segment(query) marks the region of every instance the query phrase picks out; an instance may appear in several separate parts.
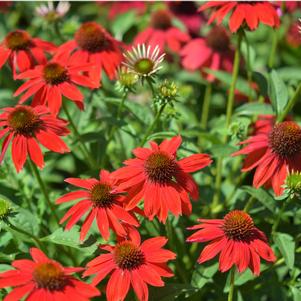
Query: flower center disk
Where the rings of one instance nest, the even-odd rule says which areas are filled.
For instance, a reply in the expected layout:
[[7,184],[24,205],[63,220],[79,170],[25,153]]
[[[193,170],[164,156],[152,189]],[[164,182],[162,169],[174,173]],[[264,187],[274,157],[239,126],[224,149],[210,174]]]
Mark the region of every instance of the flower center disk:
[[224,52],[228,51],[230,47],[230,40],[228,35],[224,28],[223,28],[219,26],[215,26],[215,27],[211,29],[207,35],[206,40],[207,45],[214,50],[221,53]]
[[6,36],[5,41],[7,47],[12,50],[26,50],[32,46],[32,43],[30,35],[24,31],[18,30],[11,32]]
[[254,227],[254,224],[252,219],[248,214],[243,211],[236,210],[227,214],[224,218],[224,222],[223,229],[228,238],[236,240],[247,240],[252,238],[253,231]]
[[151,60],[147,58],[141,58],[143,59],[139,59],[134,65],[134,68],[136,72],[144,75],[150,74],[153,70],[154,66],[154,62]]
[[44,67],[43,74],[44,78],[47,83],[53,85],[57,85],[69,80],[69,77],[68,72],[65,67],[64,67],[57,63],[49,63]]
[[50,291],[59,290],[63,289],[67,282],[67,280],[61,268],[55,264],[50,262],[46,263],[42,263],[38,265],[35,269],[33,273],[33,277],[37,284],[39,288],[42,288],[50,290]]
[[137,268],[143,264],[144,264],[145,260],[145,258],[143,252],[136,246],[131,242],[127,241],[124,241],[115,246],[114,259],[116,263],[119,267],[120,268],[124,270],[132,270]]
[[177,170],[177,166],[175,160],[168,155],[162,152],[158,152],[150,155],[147,159],[145,163],[145,170],[147,174],[149,179],[154,182],[162,183],[166,183],[170,181],[175,174]]
[[8,115],[8,122],[9,126],[13,128],[18,134],[26,135],[30,135],[33,134],[34,130],[38,127],[40,122],[38,117],[31,108],[25,107],[18,107]]
[[151,15],[151,26],[156,29],[162,30],[166,30],[170,28],[172,25],[172,19],[170,13],[164,10],[160,10],[155,12]]
[[114,202],[114,196],[111,192],[111,186],[107,184],[101,183],[96,183],[92,188],[90,192],[91,196],[91,199],[94,204],[94,206],[104,208],[111,208]]
[[82,25],[75,34],[75,39],[77,43],[82,49],[93,53],[98,52],[105,49],[108,45],[107,44],[106,46],[107,42],[106,36],[104,31],[97,23],[93,22],[87,22]]
[[280,156],[284,158],[290,158],[299,153],[301,153],[301,128],[295,123],[291,121],[286,121],[275,125],[269,136],[269,143],[274,152]]

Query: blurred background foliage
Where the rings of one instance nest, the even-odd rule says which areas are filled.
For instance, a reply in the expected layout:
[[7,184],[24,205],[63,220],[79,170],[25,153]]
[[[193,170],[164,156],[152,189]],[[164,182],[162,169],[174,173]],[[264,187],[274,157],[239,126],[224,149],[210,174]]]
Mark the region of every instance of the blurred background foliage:
[[[162,235],[170,237],[168,247],[177,253],[177,259],[170,264],[176,276],[168,279],[164,288],[151,289],[150,300],[170,301],[175,300],[224,300],[229,287],[228,275],[219,273],[216,259],[200,266],[196,262],[202,245],[184,243],[189,231],[185,230],[200,217],[223,216],[230,208],[242,209],[250,198],[254,198],[254,204],[250,211],[256,225],[267,234],[278,258],[274,265],[262,264],[262,275],[256,278],[248,271],[238,276],[235,283],[238,288],[237,301],[301,301],[301,217],[300,196],[295,197],[283,214],[280,210],[282,201],[286,196],[277,199],[270,191],[251,188],[252,176],[240,174],[241,159],[228,156],[237,149],[236,143],[246,138],[250,130],[250,126],[259,114],[272,114],[290,98],[301,78],[301,47],[291,47],[286,40],[289,26],[301,16],[301,10],[291,13],[285,12],[281,18],[281,28],[276,32],[277,46],[272,70],[267,67],[275,34],[270,27],[260,26],[258,30],[246,33],[250,46],[249,59],[257,89],[249,88],[247,76],[247,46],[243,45],[244,61],[241,66],[237,90],[236,106],[230,128],[225,127],[225,109],[231,74],[221,71],[212,71],[218,80],[213,86],[208,128],[204,129],[201,125],[202,106],[207,82],[199,72],[189,73],[181,67],[179,54],[169,52],[162,69],[156,79],[155,90],[166,80],[174,81],[178,88],[177,102],[165,110],[160,123],[149,139],[161,140],[180,133],[184,141],[179,153],[179,157],[201,152],[210,153],[215,160],[224,157],[223,177],[221,192],[222,208],[211,208],[214,189],[215,164],[194,176],[199,185],[200,200],[193,203],[193,215],[177,218],[170,216],[170,225],[166,228],[156,220],[152,221],[141,219],[140,233],[144,238]],[[93,155],[96,165],[91,168],[82,157],[77,139],[71,134],[66,140],[73,152],[64,155],[49,153],[45,155],[46,167],[41,173],[48,186],[50,197],[53,202],[70,188],[63,182],[66,177],[97,177],[100,167],[112,171],[122,166],[124,160],[131,157],[131,150],[140,143],[148,126],[154,118],[154,98],[148,86],[138,83],[134,93],[128,93],[121,119],[117,120],[116,115],[123,94],[117,89],[114,81],[109,81],[103,73],[103,83],[100,89],[93,91],[82,89],[85,96],[85,110],[81,113],[72,102],[67,102],[83,140]],[[52,218],[43,196],[29,166],[17,175],[8,154],[0,168],[0,198],[11,201],[16,213],[11,220],[14,225],[40,238],[48,255],[67,265],[83,265],[99,253],[97,245],[104,242],[100,237],[94,224],[92,234],[84,244],[79,244],[78,226],[65,233]],[[15,2],[7,13],[0,13],[0,35],[1,41],[10,30],[25,29],[32,35],[58,44],[63,43],[57,29],[65,41],[69,40],[82,22],[93,20],[105,27],[114,37],[129,45],[137,33],[148,25],[151,11],[166,7],[166,3],[158,2],[147,3],[147,11],[140,16],[134,9],[121,14],[111,20],[107,17],[112,2],[81,2],[72,2],[70,11],[56,26],[35,14],[36,2]],[[8,269],[11,261],[16,258],[23,258],[34,241],[10,228],[0,221],[0,271]],[[12,95],[22,81],[13,81],[10,69],[6,65],[0,72],[0,107],[14,106],[18,101]],[[279,216],[280,211],[280,231],[271,236],[272,225]],[[294,109],[294,119],[300,123],[301,106],[299,102]],[[117,126],[117,130],[113,138],[108,141],[110,128]],[[59,206],[56,211],[61,218],[67,206]],[[204,35],[210,27],[203,23],[199,34]],[[173,24],[180,28],[186,28],[176,17]],[[223,146],[223,139],[227,134],[231,139],[227,146]],[[262,98],[271,99],[272,103],[268,101],[262,103]],[[134,300],[133,295],[129,295],[127,300]],[[97,300],[105,300],[104,294]],[[112,234],[111,242],[116,241]],[[246,101],[249,96],[252,102]],[[284,89],[287,97],[283,96]]]

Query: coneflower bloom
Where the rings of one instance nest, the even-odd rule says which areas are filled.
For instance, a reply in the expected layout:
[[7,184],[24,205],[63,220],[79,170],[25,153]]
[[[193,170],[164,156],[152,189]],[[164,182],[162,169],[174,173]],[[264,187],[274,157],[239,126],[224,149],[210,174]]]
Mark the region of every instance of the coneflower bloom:
[[103,254],[97,257],[88,263],[84,276],[96,274],[92,281],[92,285],[96,285],[108,275],[110,276],[106,289],[106,296],[108,301],[124,301],[131,285],[134,290],[139,301],[148,301],[148,285],[159,287],[165,286],[161,277],[172,277],[173,273],[167,266],[166,262],[173,259],[177,256],[172,252],[162,248],[168,240],[164,237],[159,237],[148,239],[140,244],[140,236],[135,240],[124,240],[116,244],[115,246],[107,245],[100,247],[109,253]]
[[272,187],[276,195],[278,196],[282,194],[284,189],[283,185],[289,171],[301,171],[301,129],[299,125],[292,121],[285,121],[275,125],[267,132],[262,131],[244,141],[240,142],[241,146],[247,144],[244,148],[234,153],[233,156],[242,155],[247,155],[245,159],[242,171],[245,172],[256,169],[253,180],[253,186],[257,188],[264,185],[267,188]]
[[109,4],[110,6],[108,14],[109,19],[113,20],[121,14],[123,14],[129,11],[136,11],[137,14],[142,15],[146,10],[147,6],[145,2],[143,1],[117,1],[115,2],[108,2],[102,3],[104,2],[98,2],[100,5]]
[[140,226],[134,215],[123,208],[124,195],[124,191],[120,189],[116,184],[116,180],[113,180],[109,172],[105,170],[101,170],[99,175],[100,181],[94,178],[88,179],[71,178],[65,179],[65,182],[83,189],[80,190],[72,191],[57,199],[56,204],[59,204],[81,199],[73,206],[72,206],[61,220],[60,223],[62,223],[69,219],[65,229],[69,230],[87,213],[88,213],[81,228],[80,239],[83,240],[86,236],[94,220],[96,220],[100,233],[107,241],[110,235],[109,229],[111,228],[118,236],[127,236],[127,232],[124,223],[135,226]]
[[145,215],[151,220],[157,215],[160,221],[165,222],[169,211],[177,216],[183,213],[187,215],[191,214],[191,203],[189,197],[189,193],[193,200],[198,200],[199,194],[197,185],[189,173],[197,171],[209,165],[212,161],[209,155],[205,154],[195,154],[177,161],[176,156],[177,151],[181,144],[182,140],[180,136],[176,136],[169,140],[165,140],[159,145],[152,141],[150,143],[151,149],[139,147],[132,151],[136,158],[127,160],[123,163],[127,166],[117,169],[112,175],[121,182],[120,189],[128,190],[127,200],[127,209],[134,208],[144,198],[144,209]]
[[297,24],[296,22],[292,24],[291,24],[286,35],[286,40],[288,44],[292,47],[296,48],[300,46],[301,44],[301,25],[300,20]]
[[139,45],[132,47],[132,50],[125,52],[125,59],[127,59],[123,63],[129,70],[138,75],[142,77],[150,77],[159,71],[162,67],[162,63],[164,59],[165,53],[160,54],[160,48],[157,46],[152,49],[151,45],[146,46],[145,44]]
[[[230,45],[230,39],[228,34],[225,29],[220,26],[215,26],[208,33],[205,38],[197,38],[192,40],[185,45],[182,49],[180,53],[182,57],[182,63],[185,69],[191,71],[200,70],[204,72],[204,68],[208,68],[212,70],[224,70],[230,72],[232,71],[233,65],[234,52]],[[212,75],[208,73],[206,77],[208,81],[212,81],[216,78]],[[202,55],[198,54],[202,53]]]
[[195,2],[193,1],[171,1],[166,3],[168,4],[170,10],[174,16],[180,20],[186,27],[191,35],[195,36],[199,36],[201,25],[205,24],[205,19],[203,15],[202,15],[198,12],[198,8]]
[[280,24],[280,20],[276,9],[272,4],[267,1],[266,2],[260,1],[210,1],[200,6],[200,12],[210,8],[216,9],[211,15],[207,23],[211,24],[215,19],[218,25],[223,21],[228,13],[232,12],[229,21],[229,27],[231,32],[235,32],[241,27],[247,26],[250,30],[254,30],[262,23],[271,27],[278,27]]
[[3,41],[0,44],[0,68],[8,61],[13,71],[14,79],[18,72],[23,72],[34,67],[34,65],[38,64],[42,64],[46,62],[46,58],[45,53],[47,52],[51,53],[56,49],[55,45],[49,42],[47,42],[38,38],[32,38],[26,31],[20,30],[16,30],[7,34]]
[[172,14],[167,10],[158,10],[152,13],[151,18],[150,26],[143,31],[138,34],[134,41],[135,44],[141,44],[145,43],[154,47],[158,45],[161,50],[171,50],[177,53],[181,48],[183,44],[190,40],[190,36],[185,32],[176,27],[172,23]]
[[90,78],[98,83],[100,82],[102,69],[111,80],[115,78],[117,67],[121,64],[123,57],[121,49],[121,43],[113,38],[105,29],[95,22],[87,22],[82,24],[80,28],[76,32],[74,36],[74,40],[69,41],[59,47],[57,54],[58,56],[70,53],[73,60],[81,64],[90,63],[94,64],[94,68],[88,72]]
[[31,159],[38,167],[43,168],[44,164],[43,154],[39,145],[40,144],[51,151],[60,153],[69,152],[69,149],[60,137],[69,134],[69,130],[66,128],[67,122],[50,114],[48,109],[43,106],[32,107],[23,105],[18,105],[15,107],[2,108],[3,113],[0,114],[0,139],[4,138],[2,145],[2,149],[0,157],[0,163],[2,162],[9,145],[12,143],[11,154],[17,173],[22,169],[28,155]]
[[55,58],[46,64],[36,66],[34,69],[26,71],[18,75],[16,79],[30,79],[19,87],[13,96],[18,96],[23,93],[24,93],[20,98],[19,103],[23,103],[30,97],[34,95],[32,105],[47,105],[53,114],[58,114],[62,104],[62,95],[73,101],[81,110],[85,107],[83,102],[84,97],[80,90],[77,87],[77,85],[84,86],[90,88],[95,88],[99,87],[98,82],[93,81],[86,75],[82,73],[92,71],[93,67],[91,64],[84,63],[80,63],[71,58],[67,59],[68,58],[62,59],[62,57],[59,59]]
[[30,248],[30,254],[33,260],[25,259],[14,260],[12,263],[13,270],[11,270],[0,273],[0,288],[11,287],[15,287],[4,297],[4,301],[30,300],[33,301],[59,301],[71,299],[75,300],[88,301],[92,298],[100,295],[100,292],[93,286],[76,279],[72,274],[83,271],[83,268],[68,267],[64,267],[59,263],[49,258],[40,250],[36,248]]
[[36,8],[36,13],[40,16],[44,18],[49,21],[55,21],[58,19],[62,18],[69,10],[71,5],[70,4],[68,1],[59,1],[56,7],[54,7],[54,5],[52,1],[48,1],[47,6],[46,4],[42,4]]
[[189,228],[189,230],[197,230],[197,232],[190,236],[187,240],[189,242],[210,242],[202,251],[198,259],[198,263],[203,263],[213,258],[219,254],[219,270],[222,272],[227,272],[234,264],[240,273],[244,271],[249,267],[255,275],[260,275],[260,258],[273,263],[276,259],[273,251],[267,243],[267,239],[264,233],[255,227],[253,220],[245,211],[235,210],[229,213],[222,219],[216,219],[212,220],[204,219],[199,219],[200,224]]

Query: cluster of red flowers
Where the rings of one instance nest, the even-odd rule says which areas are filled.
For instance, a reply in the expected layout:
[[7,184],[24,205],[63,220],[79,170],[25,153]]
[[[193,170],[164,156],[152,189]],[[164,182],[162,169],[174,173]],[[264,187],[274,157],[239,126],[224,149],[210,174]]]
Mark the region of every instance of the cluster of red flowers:
[[[125,161],[124,166],[112,172],[100,170],[98,179],[68,178],[64,181],[78,188],[57,198],[56,205],[73,201],[72,206],[65,214],[59,223],[67,222],[65,229],[70,229],[83,218],[79,240],[85,240],[94,220],[103,240],[109,240],[112,231],[116,236],[116,245],[102,245],[100,249],[107,251],[86,264],[86,268],[66,268],[48,257],[41,251],[34,248],[30,250],[32,259],[15,260],[12,265],[14,269],[0,274],[0,288],[11,286],[15,287],[3,300],[19,300],[25,297],[29,300],[66,300],[66,297],[85,301],[101,293],[94,287],[109,275],[106,291],[108,301],[124,300],[131,286],[140,300],[148,300],[148,285],[159,287],[165,285],[161,278],[174,276],[166,263],[177,255],[162,247],[168,242],[165,237],[150,238],[142,242],[138,230],[140,225],[139,220],[141,216],[151,220],[157,217],[160,222],[165,223],[170,212],[175,216],[190,215],[192,211],[191,200],[199,200],[199,188],[190,173],[199,171],[213,163],[209,154],[195,154],[178,160],[177,152],[183,140],[179,135],[159,143],[149,141],[150,147],[138,147],[132,151],[135,157]],[[69,148],[61,137],[68,135],[67,122],[59,117],[63,96],[73,101],[80,110],[84,110],[84,97],[77,86],[98,89],[101,85],[101,75],[103,70],[112,81],[123,59],[123,44],[115,39],[101,26],[95,22],[85,22],[76,32],[73,39],[57,47],[51,43],[32,37],[22,29],[8,33],[0,45],[0,68],[7,62],[11,68],[14,80],[27,80],[15,91],[14,96],[22,95],[15,107],[3,108],[0,117],[0,137],[3,141],[0,162],[2,162],[10,144],[13,162],[17,171],[21,171],[27,158],[40,168],[44,168],[44,159],[41,146],[58,153],[68,152]],[[196,27],[202,23],[196,18],[197,25],[190,20],[187,33],[172,25],[172,19],[176,14],[177,8],[153,11],[151,15],[149,27],[136,36],[134,43],[139,44],[144,43],[181,54],[183,66],[189,70],[221,69],[231,71],[234,52],[230,43],[229,33],[220,24],[226,15],[230,13],[229,27],[231,32],[236,32],[242,27],[255,30],[261,22],[274,28],[279,26],[279,18],[273,5],[269,3],[249,3],[218,1],[205,4],[199,10],[215,9],[208,22],[216,20],[219,25],[214,26],[205,37],[196,36]],[[275,256],[263,232],[256,228],[251,217],[245,211],[233,210],[222,219],[199,220],[200,224],[189,228],[198,231],[187,239],[188,242],[211,242],[202,250],[198,262],[203,263],[220,253],[219,264],[221,272],[228,271],[234,264],[241,273],[249,267],[256,276],[260,274],[260,257],[271,262],[275,261]],[[246,146],[232,155],[247,155],[242,171],[256,170],[253,183],[254,187],[272,187],[276,195],[282,195],[284,181],[289,171],[301,169],[301,128],[291,120],[276,124],[272,118],[259,121],[252,137],[239,143]],[[86,284],[71,275],[82,271],[84,276],[95,275],[91,284]],[[145,4],[135,3],[136,8],[143,13]],[[207,75],[207,81],[215,80],[212,75]],[[23,104],[31,98],[31,105]],[[183,23],[188,19],[182,16]]]

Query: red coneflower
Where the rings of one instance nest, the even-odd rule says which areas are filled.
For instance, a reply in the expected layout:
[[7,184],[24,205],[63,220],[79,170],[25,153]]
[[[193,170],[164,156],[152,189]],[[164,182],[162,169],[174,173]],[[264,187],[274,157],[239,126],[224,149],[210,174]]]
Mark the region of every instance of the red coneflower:
[[99,174],[100,180],[94,178],[88,179],[69,178],[64,181],[85,190],[79,190],[68,193],[61,197],[56,202],[56,204],[60,204],[78,199],[82,199],[67,212],[60,222],[62,223],[69,219],[65,229],[70,230],[80,219],[85,213],[89,212],[81,228],[80,239],[83,240],[86,236],[95,218],[97,222],[98,228],[103,238],[107,240],[110,234],[108,229],[110,228],[119,236],[127,237],[127,232],[123,222],[130,224],[128,225],[140,226],[134,215],[126,211],[123,207],[124,195],[122,195],[123,191],[117,186],[116,180],[113,180],[109,172],[105,170],[101,170]]
[[0,157],[0,163],[1,163],[9,145],[12,141],[12,157],[17,173],[22,169],[28,154],[31,159],[38,167],[43,168],[44,164],[43,154],[38,143],[39,143],[49,150],[60,153],[69,152],[69,149],[59,136],[65,136],[69,134],[69,130],[66,128],[67,122],[61,119],[59,119],[50,114],[48,109],[43,106],[32,107],[23,105],[18,105],[14,107],[3,108],[4,113],[0,114],[0,138],[6,137],[5,138],[2,145],[2,151]]
[[277,27],[280,25],[280,21],[279,17],[275,8],[272,3],[261,1],[210,1],[200,7],[200,11],[203,11],[209,8],[214,8],[215,10],[211,15],[207,24],[211,24],[215,19],[218,24],[222,24],[221,23],[229,12],[233,11],[230,17],[229,22],[229,27],[232,32],[236,32],[239,28],[243,26],[247,26],[250,30],[254,30],[258,27],[259,23],[265,24],[271,27]]
[[115,78],[117,67],[121,64],[123,57],[120,47],[121,43],[113,38],[105,29],[95,22],[87,22],[82,24],[75,34],[74,36],[74,40],[69,41],[58,48],[57,55],[65,55],[66,52],[71,54],[72,59],[80,63],[92,63],[96,67],[88,72],[89,76],[95,82],[99,83],[101,79],[101,73],[103,69],[111,80]]
[[190,40],[190,36],[176,27],[172,25],[172,17],[171,13],[167,10],[158,10],[153,12],[151,16],[151,21],[149,27],[143,31],[139,33],[135,39],[134,44],[147,44],[152,46],[153,48],[157,46],[162,50],[169,49],[175,52],[179,52],[183,44]]
[[22,103],[26,101],[30,96],[34,95],[32,106],[41,105],[46,105],[46,103],[53,114],[58,114],[62,104],[62,95],[75,102],[80,109],[84,109],[84,104],[83,102],[84,96],[76,86],[79,85],[91,88],[97,88],[99,85],[81,72],[90,72],[94,67],[90,64],[80,63],[71,58],[67,59],[65,56],[65,60],[56,58],[44,65],[39,65],[32,69],[18,75],[16,79],[24,79],[29,78],[29,80],[19,87],[13,96],[18,96],[22,93],[25,92],[21,97],[19,102]]
[[141,1],[123,1],[121,2],[117,1],[115,2],[108,2],[102,3],[104,2],[98,2],[99,5],[109,4],[110,6],[108,14],[109,19],[113,20],[121,14],[127,13],[129,11],[136,11],[137,14],[142,15],[146,10],[147,6],[145,2]]
[[148,301],[148,284],[153,286],[160,287],[164,286],[164,283],[160,277],[172,277],[173,273],[167,266],[166,262],[173,259],[177,256],[172,252],[162,248],[168,240],[164,237],[158,237],[145,240],[141,245],[139,236],[136,240],[124,240],[116,244],[116,246],[106,245],[100,247],[110,253],[100,255],[87,264],[87,269],[84,273],[85,276],[96,274],[91,285],[95,285],[111,273],[106,289],[106,296],[108,301],[122,301],[125,299],[131,285],[140,301]]
[[277,124],[268,131],[262,131],[246,140],[239,143],[243,145],[248,144],[247,146],[231,155],[233,156],[242,155],[247,155],[242,170],[244,172],[256,169],[253,180],[253,186],[257,188],[263,185],[267,188],[272,187],[277,196],[281,195],[284,189],[283,186],[287,175],[289,171],[301,171],[301,128],[294,121],[285,121]]
[[166,3],[168,4],[170,10],[174,16],[180,20],[186,27],[191,35],[195,36],[199,36],[201,25],[205,24],[205,20],[204,16],[199,13],[198,10],[196,3],[193,1],[171,1]]
[[[180,53],[182,57],[182,64],[187,70],[194,71],[198,69],[203,70],[204,68],[208,68],[214,70],[224,70],[232,73],[234,53],[230,46],[230,39],[225,29],[219,26],[214,26],[210,31],[205,38],[197,38],[192,40],[185,45],[182,49]],[[212,81],[216,78],[210,74],[206,76],[207,80]]]
[[253,220],[245,211],[235,210],[229,213],[222,219],[216,219],[212,220],[202,219],[197,220],[202,224],[187,228],[191,230],[199,230],[187,239],[188,242],[211,242],[203,249],[197,261],[201,264],[213,258],[220,253],[219,260],[219,268],[221,272],[227,272],[234,264],[240,273],[244,271],[249,267],[255,275],[260,275],[260,257],[267,261],[274,262],[276,258],[273,251],[267,243],[267,239],[264,233],[254,226]]
[[78,280],[71,275],[77,272],[81,272],[84,268],[64,267],[59,263],[49,258],[40,250],[36,248],[30,248],[30,254],[33,260],[26,259],[16,260],[12,262],[12,266],[16,269],[0,273],[0,288],[9,287],[15,287],[4,299],[4,301],[29,300],[34,301],[58,301],[67,300],[71,298],[74,300],[89,301],[92,297],[99,296],[100,292],[93,286]]
[[295,22],[296,23],[291,24],[286,35],[286,40],[288,44],[292,47],[296,48],[300,46],[301,44],[301,34],[300,21],[299,23]]
[[53,52],[57,47],[53,44],[45,41],[38,38],[32,38],[26,31],[20,30],[16,30],[7,34],[3,41],[0,44],[0,68],[4,65],[7,60],[9,60],[9,63],[13,71],[14,79],[16,76],[17,72],[23,72],[34,67],[34,65],[38,64],[42,64],[46,62],[45,52]]
[[119,169],[113,173],[113,176],[121,182],[119,188],[128,190],[128,195],[126,200],[128,209],[134,208],[144,198],[144,210],[145,214],[149,219],[153,219],[155,215],[158,215],[159,220],[165,222],[169,211],[177,216],[183,213],[187,215],[191,214],[191,202],[190,204],[189,193],[193,200],[197,200],[199,196],[197,185],[189,173],[197,171],[209,165],[212,161],[209,155],[205,154],[195,154],[178,161],[176,159],[176,153],[182,141],[181,136],[177,136],[169,140],[165,140],[159,145],[152,141],[150,143],[151,149],[138,147],[132,151],[136,158],[127,160],[123,163],[127,166]]

